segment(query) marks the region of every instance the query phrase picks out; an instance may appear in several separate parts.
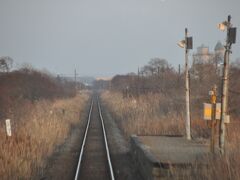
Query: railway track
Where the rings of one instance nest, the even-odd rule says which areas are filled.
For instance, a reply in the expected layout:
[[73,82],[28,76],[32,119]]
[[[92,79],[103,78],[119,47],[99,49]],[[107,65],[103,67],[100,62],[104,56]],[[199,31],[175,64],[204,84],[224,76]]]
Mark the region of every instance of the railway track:
[[108,144],[107,137],[104,124],[104,120],[102,116],[101,106],[97,97],[94,97],[91,104],[89,112],[88,119],[81,148],[77,167],[74,180],[97,180],[95,179],[102,180],[115,180],[109,149]]

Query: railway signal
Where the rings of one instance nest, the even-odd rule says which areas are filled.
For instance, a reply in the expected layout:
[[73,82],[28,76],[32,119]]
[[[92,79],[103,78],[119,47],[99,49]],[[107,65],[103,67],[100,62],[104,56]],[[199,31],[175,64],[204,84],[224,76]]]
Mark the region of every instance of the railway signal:
[[177,43],[179,47],[184,48],[185,48],[185,84],[186,102],[186,125],[185,123],[186,129],[186,135],[188,140],[191,140],[191,125],[190,108],[190,96],[189,79],[189,71],[188,56],[189,50],[193,48],[193,41],[192,37],[188,37],[188,30],[189,29],[185,28],[185,39]]
[[225,48],[224,61],[223,73],[222,80],[222,88],[221,105],[222,103],[221,110],[221,117],[219,130],[220,134],[219,139],[219,145],[221,154],[224,154],[225,152],[225,135],[226,131],[225,122],[229,119],[228,110],[228,93],[229,73],[229,57],[231,52],[231,48],[232,44],[236,43],[236,28],[234,27],[232,27],[231,21],[231,17],[229,14],[227,21],[225,21],[219,24],[218,27],[219,29],[223,31],[227,30],[227,36]]

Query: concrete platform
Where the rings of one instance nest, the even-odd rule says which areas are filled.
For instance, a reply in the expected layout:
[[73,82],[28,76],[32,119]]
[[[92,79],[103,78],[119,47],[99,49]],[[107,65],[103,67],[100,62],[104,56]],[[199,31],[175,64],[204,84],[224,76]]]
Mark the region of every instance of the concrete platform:
[[158,179],[162,179],[165,177],[169,177],[171,172],[170,171],[171,167],[180,168],[185,168],[194,164],[200,159],[204,156],[208,155],[209,151],[209,146],[205,143],[198,141],[187,141],[184,137],[178,136],[139,136],[133,135],[131,138],[131,150],[132,154],[135,164],[139,169],[143,177],[147,180]]

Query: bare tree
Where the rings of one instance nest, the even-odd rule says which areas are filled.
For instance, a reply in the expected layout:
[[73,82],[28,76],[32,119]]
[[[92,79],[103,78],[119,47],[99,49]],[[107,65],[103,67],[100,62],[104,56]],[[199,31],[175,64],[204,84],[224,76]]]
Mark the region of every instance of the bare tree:
[[141,73],[146,75],[147,76],[159,75],[160,74],[164,72],[165,71],[171,70],[173,69],[169,63],[165,59],[159,58],[155,57],[157,58],[152,58],[148,63],[148,64],[144,66],[141,70]]
[[0,72],[9,72],[12,67],[13,61],[14,60],[10,57],[6,56],[2,56],[1,58],[0,56]]
[[167,60],[160,58],[152,58],[149,62],[148,64],[152,67],[156,69],[158,68],[162,69],[166,69],[170,67],[170,66],[167,61]]

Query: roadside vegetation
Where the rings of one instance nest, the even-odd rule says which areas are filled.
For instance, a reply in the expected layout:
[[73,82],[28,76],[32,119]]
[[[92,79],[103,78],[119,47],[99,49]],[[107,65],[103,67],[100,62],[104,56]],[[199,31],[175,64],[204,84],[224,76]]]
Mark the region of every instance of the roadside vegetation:
[[[0,138],[0,179],[37,179],[36,175],[41,174],[45,167],[48,159],[53,153],[59,145],[63,144],[65,140],[69,135],[73,127],[81,123],[80,115],[85,109],[90,94],[86,91],[81,91],[81,93],[76,93],[72,82],[68,82],[63,80],[57,79],[50,75],[33,69],[21,69],[12,72],[2,73],[0,75]],[[5,123],[5,119],[11,119],[12,131],[12,136],[10,137],[6,136]]]
[[[115,76],[112,80],[110,84],[105,87],[111,87],[102,93],[102,100],[108,108],[121,130],[128,139],[131,134],[146,135],[185,135],[185,105],[184,82],[184,72],[180,71],[176,72],[166,60],[160,59],[153,59],[136,74],[132,73],[127,75]],[[231,75],[229,100],[230,106],[229,110],[231,117],[231,122],[227,126],[227,155],[224,157],[218,156],[209,156],[202,160],[208,166],[199,166],[198,163],[190,168],[184,168],[183,170],[175,169],[171,169],[173,174],[171,178],[178,179],[240,179],[239,168],[240,170],[240,136],[239,132],[240,124],[240,113],[239,109],[240,95],[239,96],[240,83],[235,80],[240,74],[240,67],[238,63],[234,63],[231,67]],[[210,103],[210,97],[207,92],[216,84],[218,87],[218,102],[220,102],[220,97],[221,77],[215,66],[211,63],[207,64],[200,64],[190,69],[191,79],[191,107],[192,135],[194,139],[198,139],[203,143],[209,144],[211,132],[210,124],[203,120],[203,103]]]

